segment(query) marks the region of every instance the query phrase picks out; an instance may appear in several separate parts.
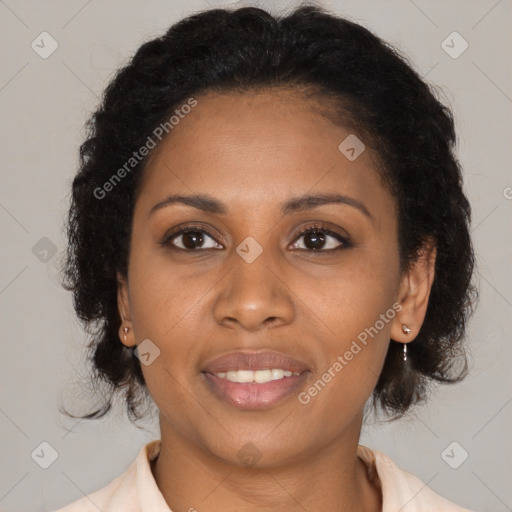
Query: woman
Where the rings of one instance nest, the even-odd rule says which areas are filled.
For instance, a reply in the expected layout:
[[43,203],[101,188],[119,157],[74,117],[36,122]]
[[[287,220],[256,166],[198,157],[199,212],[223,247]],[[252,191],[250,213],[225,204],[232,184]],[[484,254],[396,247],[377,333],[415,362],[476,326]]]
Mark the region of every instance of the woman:
[[395,420],[425,399],[430,382],[458,382],[468,373],[463,344],[466,323],[477,295],[471,283],[474,260],[469,231],[470,207],[462,189],[461,169],[453,153],[455,135],[452,115],[397,51],[361,26],[313,7],[302,7],[281,18],[255,8],[209,10],[179,21],[164,35],[144,44],[108,86],[101,106],[91,119],[89,136],[81,148],[81,168],[74,181],[68,229],[67,286],[73,291],[76,311],[86,325],[95,327],[90,347],[97,383],[105,382],[111,392],[103,406],[85,417],[100,418],[109,411],[115,394],[123,393],[130,419],[141,418],[141,404],[150,397],[158,407],[161,438],[145,445],[127,471],[103,488],[59,511],[191,511],[196,510],[463,511],[380,453],[358,444],[367,405]]

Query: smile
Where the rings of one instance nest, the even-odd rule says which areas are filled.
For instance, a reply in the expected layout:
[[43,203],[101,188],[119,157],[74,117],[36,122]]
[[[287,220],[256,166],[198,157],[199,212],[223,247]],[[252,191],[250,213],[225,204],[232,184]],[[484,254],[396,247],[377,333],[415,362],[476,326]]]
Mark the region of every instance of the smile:
[[203,373],[208,387],[217,398],[230,405],[243,410],[259,410],[269,408],[278,404],[297,392],[304,382],[310,372],[304,371],[299,373],[281,369],[266,369],[264,370],[237,370],[214,373]]
[[280,380],[284,378],[288,378],[294,375],[298,376],[301,372],[293,372],[288,370],[278,369],[265,369],[261,370],[235,370],[224,372],[216,372],[214,375],[220,378],[225,379],[231,382],[242,383],[266,383],[271,381]]

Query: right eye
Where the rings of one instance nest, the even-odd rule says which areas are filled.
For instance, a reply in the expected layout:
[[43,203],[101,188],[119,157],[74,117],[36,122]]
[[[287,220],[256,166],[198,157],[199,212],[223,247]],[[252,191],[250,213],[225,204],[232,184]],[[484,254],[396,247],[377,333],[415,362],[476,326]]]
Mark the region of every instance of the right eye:
[[[163,245],[170,246],[171,249],[178,249],[188,251],[193,251],[209,249],[219,249],[223,248],[205,229],[199,226],[187,226],[167,235],[162,242]],[[204,242],[208,243],[208,246],[203,246]]]

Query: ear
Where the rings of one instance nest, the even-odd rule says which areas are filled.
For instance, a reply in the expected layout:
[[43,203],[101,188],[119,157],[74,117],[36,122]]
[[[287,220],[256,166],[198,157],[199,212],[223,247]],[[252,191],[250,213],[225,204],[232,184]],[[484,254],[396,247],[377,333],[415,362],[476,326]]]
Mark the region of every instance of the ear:
[[[436,248],[435,243],[432,239],[427,239],[418,252],[417,258],[409,264],[409,268],[404,271],[400,279],[398,302],[401,306],[400,310],[393,321],[391,329],[391,338],[398,342],[406,343],[415,339],[417,336],[423,323],[426,313],[430,294],[435,275]],[[402,329],[403,323],[411,330],[409,334],[404,333]]]
[[117,292],[117,301],[119,314],[121,318],[121,324],[119,328],[119,337],[122,343],[128,347],[136,345],[133,330],[130,307],[129,296],[128,283],[126,278],[118,273],[117,276],[118,287]]

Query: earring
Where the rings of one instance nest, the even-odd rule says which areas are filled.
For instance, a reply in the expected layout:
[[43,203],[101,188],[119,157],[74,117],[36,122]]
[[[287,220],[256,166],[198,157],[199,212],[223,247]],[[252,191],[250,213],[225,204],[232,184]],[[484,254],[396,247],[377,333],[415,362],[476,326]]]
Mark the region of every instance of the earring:
[[[404,362],[407,361],[407,345],[408,344],[404,343],[403,348],[403,360]],[[402,325],[402,329],[403,333],[407,335],[410,334],[411,330],[407,325],[403,324]]]
[[124,341],[127,341],[127,334],[129,330],[129,328],[128,327],[124,327],[124,335],[123,337]]

